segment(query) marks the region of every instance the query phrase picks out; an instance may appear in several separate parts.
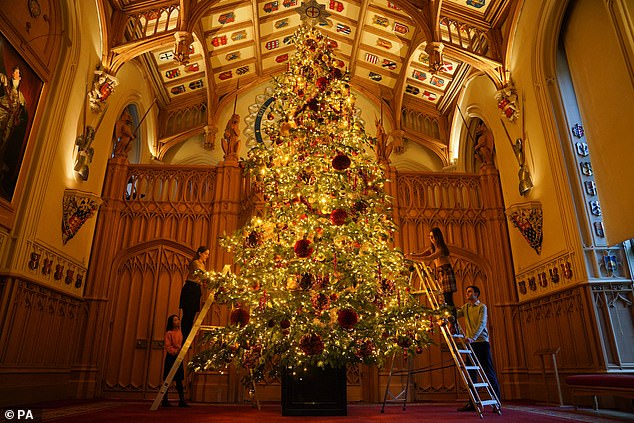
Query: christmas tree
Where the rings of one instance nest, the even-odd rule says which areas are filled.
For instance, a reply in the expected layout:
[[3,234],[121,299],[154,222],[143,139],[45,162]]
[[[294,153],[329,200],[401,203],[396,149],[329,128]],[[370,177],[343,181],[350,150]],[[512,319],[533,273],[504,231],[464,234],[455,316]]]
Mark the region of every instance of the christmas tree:
[[204,277],[209,288],[215,290],[216,302],[231,304],[230,325],[207,333],[193,362],[194,369],[210,368],[221,369],[231,363],[248,371],[247,381],[260,380],[284,367],[330,366],[339,367],[352,363],[381,364],[392,352],[419,353],[432,342],[429,335],[435,319],[408,291],[409,268],[402,253],[391,246],[396,227],[391,218],[390,202],[384,188],[384,172],[370,153],[374,139],[366,134],[354,106],[355,100],[350,90],[349,75],[334,52],[335,43],[313,28],[303,26],[293,35],[297,53],[290,59],[287,72],[273,79],[274,97],[271,119],[277,122],[267,129],[267,139],[252,148],[243,164],[253,178],[264,200],[263,210],[235,234],[222,240],[222,245],[234,254],[237,274],[205,273]]

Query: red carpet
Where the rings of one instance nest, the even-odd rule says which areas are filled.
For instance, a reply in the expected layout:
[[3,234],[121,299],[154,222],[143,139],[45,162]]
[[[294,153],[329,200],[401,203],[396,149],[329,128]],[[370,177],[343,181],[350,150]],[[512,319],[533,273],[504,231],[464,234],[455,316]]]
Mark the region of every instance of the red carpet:
[[539,407],[515,404],[505,405],[502,415],[493,414],[488,406],[482,421],[475,412],[456,412],[457,403],[422,403],[408,404],[406,410],[402,411],[402,406],[394,404],[387,405],[384,414],[380,412],[381,404],[352,404],[348,406],[348,416],[318,417],[282,417],[279,403],[263,405],[260,411],[248,405],[193,404],[189,408],[161,408],[154,412],[149,410],[151,402],[131,402],[104,400],[105,401],[79,402],[70,404],[42,406],[43,414],[43,421],[60,423],[65,422],[103,423],[108,422],[159,423],[170,423],[182,421],[208,423],[256,423],[297,422],[305,423],[322,422],[410,422],[425,421],[446,423],[488,421],[498,423],[506,422],[549,423],[574,422],[604,422],[627,421],[621,418],[611,419],[599,417],[591,412],[576,412],[572,409],[560,409],[556,407]]

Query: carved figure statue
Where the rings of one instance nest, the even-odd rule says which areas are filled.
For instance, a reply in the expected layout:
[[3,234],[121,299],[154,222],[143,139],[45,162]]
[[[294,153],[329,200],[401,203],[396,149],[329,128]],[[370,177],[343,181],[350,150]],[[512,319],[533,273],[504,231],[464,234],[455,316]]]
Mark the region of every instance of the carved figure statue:
[[389,137],[386,133],[380,120],[375,118],[376,132],[376,141],[375,150],[377,161],[381,164],[386,164],[386,165],[390,163],[390,156],[392,152],[393,148],[393,143],[388,141]]
[[115,125],[115,135],[116,137],[114,151],[114,157],[123,157],[127,158],[129,152],[131,148],[131,141],[135,139],[132,126],[132,117],[127,109],[124,110],[119,119]]
[[233,114],[226,126],[223,137],[221,145],[226,159],[230,158],[237,160],[240,143],[239,137],[240,135],[239,125],[240,121],[240,116],[237,114]]
[[484,165],[493,165],[493,154],[494,140],[492,134],[490,130],[483,121],[480,121],[476,129],[475,137],[476,141],[476,145],[474,147],[475,152],[478,156]]

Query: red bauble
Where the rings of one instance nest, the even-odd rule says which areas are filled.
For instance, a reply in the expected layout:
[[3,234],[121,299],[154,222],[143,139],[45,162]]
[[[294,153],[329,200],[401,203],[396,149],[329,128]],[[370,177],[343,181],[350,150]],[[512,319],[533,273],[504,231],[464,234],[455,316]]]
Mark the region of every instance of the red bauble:
[[233,310],[230,315],[230,322],[235,325],[244,326],[248,323],[250,319],[250,315],[249,310],[240,307]]
[[348,216],[346,211],[341,209],[337,209],[333,211],[332,212],[330,216],[331,223],[336,226],[339,226],[344,224],[347,217]]
[[332,68],[330,72],[331,76],[335,79],[341,79],[341,78],[343,75],[340,69],[336,68]]
[[297,257],[302,258],[306,258],[310,256],[313,252],[313,248],[309,246],[311,245],[311,241],[305,239],[301,239],[296,242],[294,246],[294,251]]
[[343,309],[338,311],[338,322],[341,327],[345,329],[352,329],[358,322],[358,314],[353,309],[347,308],[349,309]]
[[280,321],[280,327],[283,329],[287,329],[289,328],[291,324],[289,319],[284,319]]
[[341,171],[345,170],[349,168],[351,164],[351,162],[350,158],[346,155],[342,153],[340,153],[332,159],[332,165],[335,170]]
[[314,355],[322,353],[324,349],[324,344],[322,339],[319,334],[309,334],[311,333],[303,335],[299,343],[300,348],[305,354],[310,355]]

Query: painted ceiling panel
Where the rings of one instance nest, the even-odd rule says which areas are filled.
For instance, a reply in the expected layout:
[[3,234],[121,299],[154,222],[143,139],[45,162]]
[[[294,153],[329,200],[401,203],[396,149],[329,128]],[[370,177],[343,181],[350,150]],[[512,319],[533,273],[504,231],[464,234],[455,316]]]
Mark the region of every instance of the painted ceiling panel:
[[262,2],[258,3],[258,13],[261,18],[278,15],[287,11],[297,8],[299,5],[298,0],[271,0],[273,1]]
[[236,8],[235,10],[215,12],[202,17],[201,20],[202,25],[205,31],[216,30],[223,28],[228,28],[235,25],[253,20],[252,9],[250,5],[247,5]]
[[484,14],[491,4],[491,0],[445,0],[446,2],[455,4],[473,11],[477,11]]
[[[487,56],[488,45],[500,42],[498,37],[489,38],[487,23],[497,32],[504,23],[504,8],[514,8],[517,2],[506,0],[446,0],[439,2],[424,0],[395,0],[406,9],[400,8],[390,0],[315,0],[318,8],[329,14],[312,21],[307,17],[309,0],[222,0],[218,1],[194,0],[186,10],[191,15],[178,18],[182,7],[175,3],[168,6],[145,0],[108,1],[116,10],[119,3],[134,6],[127,25],[145,33],[148,39],[162,34],[152,33],[151,27],[160,26],[163,33],[166,29],[193,32],[194,39],[202,34],[201,43],[194,41],[181,64],[175,60],[173,37],[167,37],[162,47],[144,53],[160,75],[164,94],[171,99],[185,99],[190,94],[197,94],[195,101],[218,102],[214,97],[232,93],[238,79],[247,76],[265,78],[284,71],[294,51],[291,42],[292,35],[301,24],[311,22],[336,44],[335,55],[339,68],[352,70],[354,84],[361,84],[370,92],[378,93],[378,88],[402,87],[402,92],[394,93],[394,97],[415,98],[425,102],[442,114],[446,113],[452,100],[442,101],[447,92],[455,96],[451,83],[461,83],[474,63],[465,64],[447,52],[462,48],[469,58],[475,55],[485,56],[490,67],[502,62],[504,50],[498,45],[493,52],[499,57]],[[437,33],[445,46],[441,68],[430,69],[428,52],[424,51],[428,41],[424,34]],[[430,25],[425,31],[415,25],[414,21]],[[127,40],[139,39],[139,33],[132,33]],[[503,20],[498,24],[488,21],[501,16]],[[205,91],[207,98],[200,101],[200,91]],[[188,29],[180,29],[178,25],[186,25]],[[433,17],[440,16],[440,23]]]
[[383,52],[387,52],[397,56],[402,57],[407,53],[408,46],[394,37],[390,37],[386,34],[382,36],[374,33],[364,32],[362,35],[361,43],[371,47],[377,48]]
[[209,35],[206,39],[207,51],[212,52],[217,49],[222,49],[229,47],[238,43],[242,43],[246,41],[253,40],[253,28],[249,26],[244,28],[215,34],[216,35]]
[[229,51],[223,51],[216,54],[212,55],[211,60],[212,67],[216,68],[232,64],[234,64],[238,61],[243,60],[254,57],[254,47],[251,45],[238,49],[232,49]]
[[246,64],[244,65],[227,70],[223,70],[222,72],[215,73],[214,78],[216,84],[220,84],[229,82],[236,79],[240,77],[246,76],[255,73],[255,64]]
[[277,19],[272,20],[268,20],[261,22],[260,27],[260,32],[261,36],[265,37],[278,31],[297,27],[300,23],[300,18],[299,14],[293,12],[293,13],[284,15],[284,16]]

